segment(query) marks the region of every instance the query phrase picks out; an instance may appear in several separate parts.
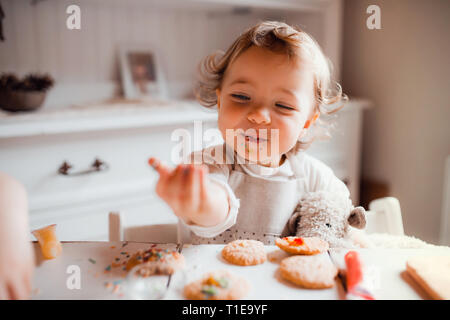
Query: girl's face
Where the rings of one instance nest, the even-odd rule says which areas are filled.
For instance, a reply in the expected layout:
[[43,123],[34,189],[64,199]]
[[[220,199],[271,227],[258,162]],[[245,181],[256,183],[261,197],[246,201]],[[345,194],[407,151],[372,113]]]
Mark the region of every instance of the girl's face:
[[298,140],[305,132],[305,122],[313,117],[314,103],[314,88],[313,75],[310,69],[305,65],[293,60],[289,61],[287,56],[254,46],[252,46],[241,54],[227,69],[220,89],[216,89],[218,110],[218,126],[227,145],[233,148],[239,155],[247,160],[266,166],[276,167],[280,165],[281,156],[293,148]]

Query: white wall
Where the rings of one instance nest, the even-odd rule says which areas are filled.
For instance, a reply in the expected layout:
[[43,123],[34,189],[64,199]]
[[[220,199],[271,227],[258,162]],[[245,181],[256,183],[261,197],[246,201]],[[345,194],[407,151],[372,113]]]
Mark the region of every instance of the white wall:
[[[118,46],[123,42],[147,43],[158,48],[162,58],[161,63],[165,71],[169,87],[169,94],[173,97],[183,97],[190,93],[198,62],[206,55],[218,49],[226,49],[236,37],[248,27],[262,19],[279,19],[299,24],[323,42],[326,50],[333,45],[328,38],[322,41],[322,27],[316,13],[302,14],[288,14],[272,10],[264,12],[254,10],[249,14],[233,14],[231,8],[213,10],[206,8],[169,7],[162,1],[84,0],[45,0],[31,6],[31,0],[1,0],[6,17],[3,22],[6,41],[0,43],[0,72],[14,72],[20,75],[31,72],[49,72],[56,80],[56,84],[47,97],[44,107],[64,107],[69,97],[71,103],[84,102],[108,97],[120,92],[120,74],[117,53]],[[65,9],[72,4],[78,4],[81,9],[81,30],[67,30],[66,25],[67,14]],[[329,49],[334,58],[339,59],[333,49]]]
[[[194,75],[196,63],[205,55],[216,49],[222,49],[231,38],[242,22],[239,18],[229,21],[235,24],[229,25],[223,24],[224,28],[219,37],[218,20],[210,17],[205,11],[172,10],[156,7],[150,3],[138,2],[131,6],[128,1],[56,0],[46,0],[32,6],[30,0],[7,0],[2,2],[6,17],[4,23],[5,42],[0,42],[0,71],[16,72],[21,75],[30,72],[49,72],[57,81],[46,102],[46,106],[60,106],[65,102],[59,92],[70,86],[72,102],[76,102],[77,92],[81,95],[88,95],[86,91],[94,86],[108,96],[120,86],[120,74],[117,51],[122,42],[145,43],[158,48],[169,85],[169,91],[176,96],[184,94],[191,88],[183,88],[191,83]],[[81,9],[81,30],[67,30],[66,25],[66,8],[71,4],[78,4]],[[92,99],[97,98],[94,93]]]
[[[362,173],[364,177],[382,180],[389,183],[392,195],[400,199],[406,233],[433,242],[438,242],[440,226],[443,185],[443,178],[445,158],[450,154],[450,96],[449,92],[450,72],[450,43],[448,35],[450,28],[450,1],[446,0],[423,1],[419,0],[372,1],[360,0],[346,0],[344,11],[343,84],[344,90],[351,95],[364,96],[374,101],[376,107],[365,114],[365,125],[363,143]],[[382,30],[367,30],[366,25],[366,8],[373,3],[380,5]]]

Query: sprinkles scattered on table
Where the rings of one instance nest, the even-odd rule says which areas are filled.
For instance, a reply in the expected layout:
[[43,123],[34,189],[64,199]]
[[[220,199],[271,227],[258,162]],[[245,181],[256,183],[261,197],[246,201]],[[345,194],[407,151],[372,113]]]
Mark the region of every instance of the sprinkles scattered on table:
[[144,263],[151,261],[160,261],[164,262],[168,257],[175,256],[178,254],[176,251],[165,249],[155,248],[152,244],[151,248],[144,251],[141,250],[137,252],[127,261],[126,268],[127,270],[131,270],[135,266],[139,264]]
[[109,282],[105,282],[105,284],[104,284],[107,289],[111,289],[112,287],[111,293],[118,294],[120,298],[121,297],[123,296],[122,287],[120,284],[121,282],[121,280],[116,280],[118,281]]
[[[164,262],[168,258],[176,257],[178,253],[172,249],[165,249],[157,248],[157,244],[152,244],[149,249],[145,250],[139,250],[132,254],[126,251],[121,251],[119,256],[114,257],[113,261],[105,268],[105,272],[108,272],[112,270],[112,268],[117,268],[121,267],[123,271],[131,270],[136,265],[150,261],[160,261]],[[95,263],[95,260],[90,262]]]

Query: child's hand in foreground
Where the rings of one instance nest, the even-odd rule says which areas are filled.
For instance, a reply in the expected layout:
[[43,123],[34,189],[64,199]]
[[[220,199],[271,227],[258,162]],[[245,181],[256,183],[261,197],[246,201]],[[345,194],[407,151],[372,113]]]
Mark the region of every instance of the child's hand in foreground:
[[28,213],[27,197],[25,189],[20,183],[8,176],[0,172],[0,300],[7,299],[25,299],[30,298],[32,277],[34,266],[34,252],[29,240]]
[[219,185],[209,180],[208,175],[208,169],[205,165],[181,164],[174,169],[169,168],[154,158],[149,158],[149,164],[159,173],[160,177],[156,187],[156,192],[172,209],[176,215],[187,223],[194,224],[207,227],[216,225],[226,219],[229,209],[228,198],[225,190]]

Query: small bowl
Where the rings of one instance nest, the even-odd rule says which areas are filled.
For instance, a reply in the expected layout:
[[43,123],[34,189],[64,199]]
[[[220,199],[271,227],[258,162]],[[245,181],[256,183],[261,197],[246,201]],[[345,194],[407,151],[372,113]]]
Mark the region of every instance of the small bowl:
[[153,275],[145,277],[142,276],[140,270],[143,266],[143,264],[140,264],[131,269],[128,274],[125,281],[124,285],[124,289],[125,293],[129,299],[144,300],[156,300],[163,299],[167,291],[167,284],[169,279],[169,275]]
[[0,108],[7,111],[14,112],[22,112],[33,111],[39,109],[42,105],[45,99],[46,95],[46,91],[24,91],[16,90],[18,91],[10,90],[0,90]]
[[[143,300],[157,300],[164,299],[168,293],[168,289],[167,285],[169,281],[169,275],[158,275],[142,276],[141,268],[145,268],[145,264],[139,264],[130,270],[126,277],[125,281],[123,285],[124,291],[128,299]],[[171,275],[170,287],[172,292],[180,295],[186,282],[186,272],[183,270],[179,270]]]

